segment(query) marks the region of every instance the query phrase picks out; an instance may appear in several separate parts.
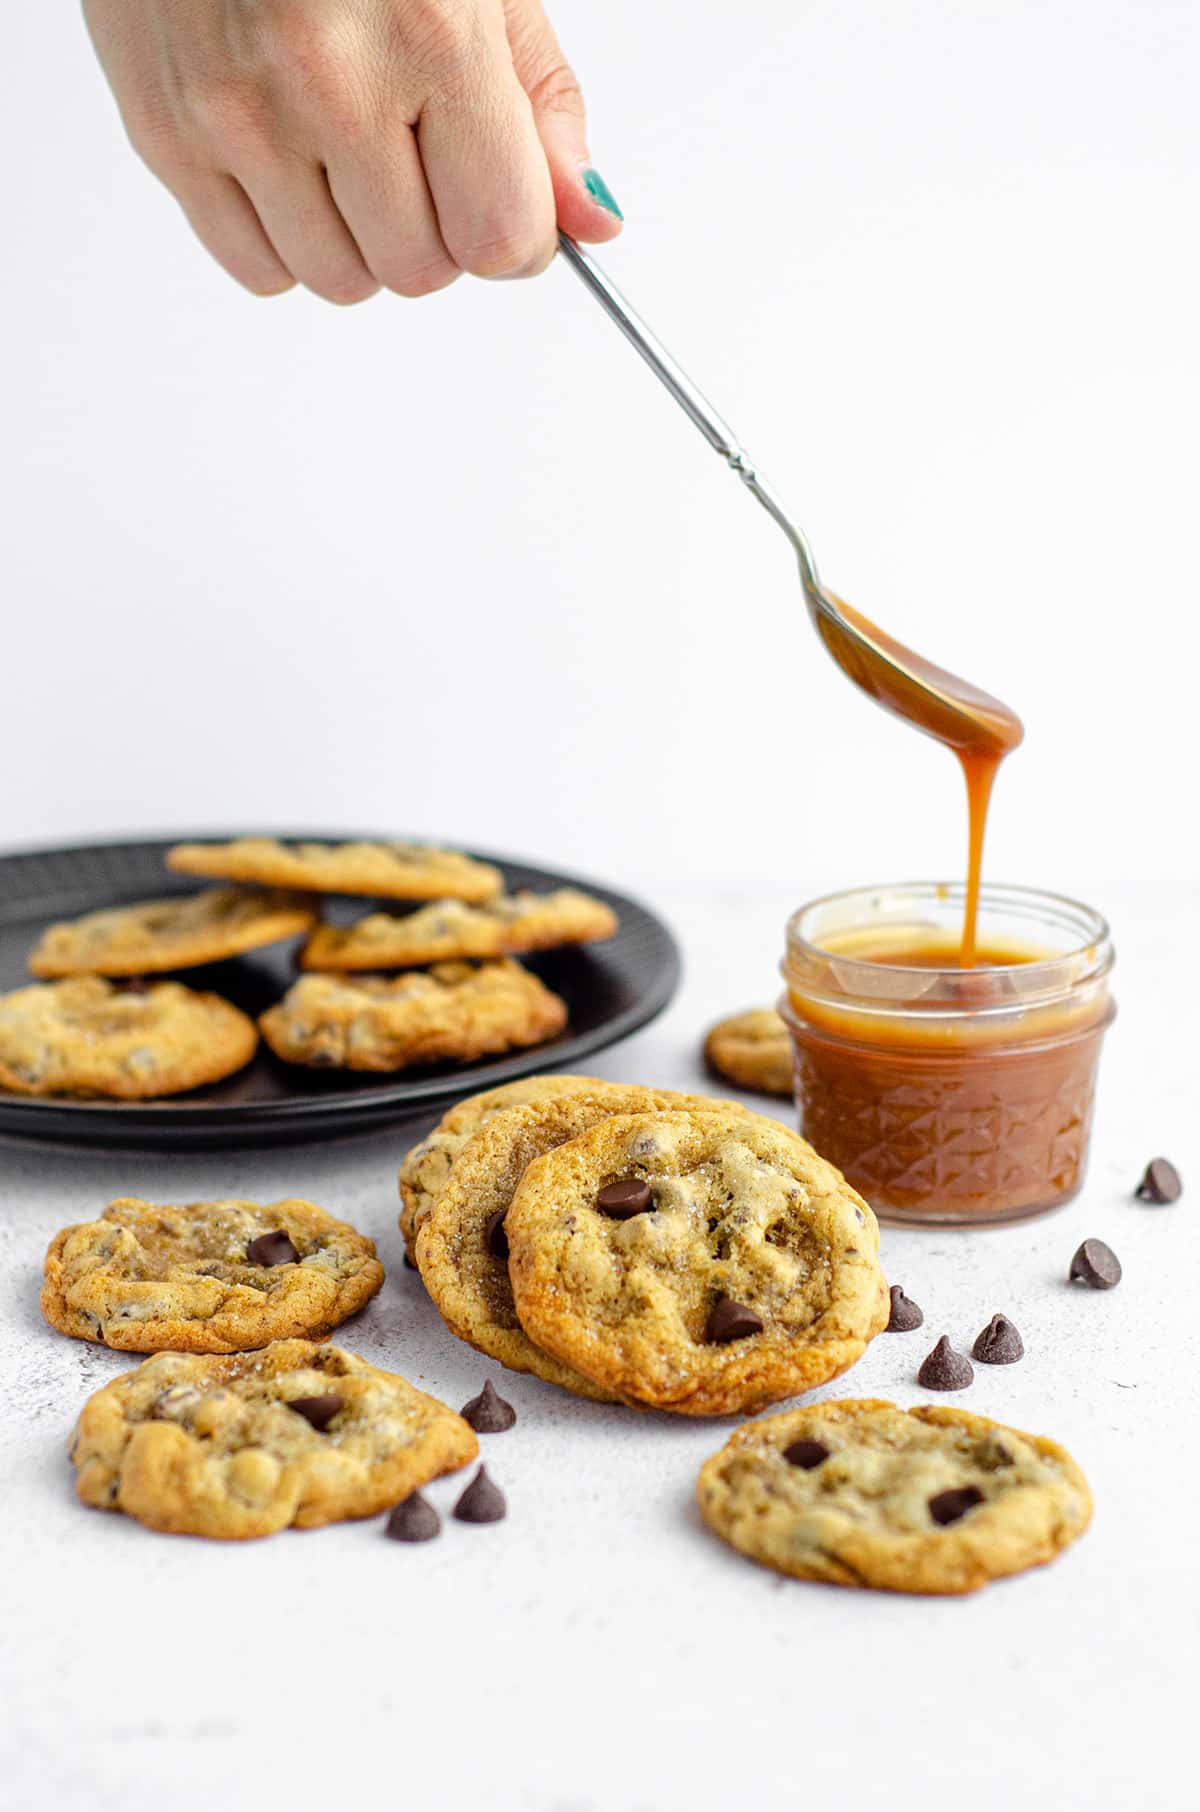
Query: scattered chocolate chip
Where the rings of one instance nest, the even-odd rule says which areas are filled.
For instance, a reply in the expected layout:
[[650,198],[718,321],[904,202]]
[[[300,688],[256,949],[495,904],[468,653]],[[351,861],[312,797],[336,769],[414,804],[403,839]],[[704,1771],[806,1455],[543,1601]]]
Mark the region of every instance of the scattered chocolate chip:
[[504,1495],[488,1476],[482,1464],[474,1478],[461,1495],[454,1506],[453,1513],[458,1520],[470,1523],[489,1523],[501,1520],[505,1517],[507,1505]]
[[1013,1464],[1014,1456],[1010,1448],[996,1436],[990,1434],[984,1436],[976,1445],[973,1451],[973,1456],[977,1464],[990,1471]]
[[933,1521],[942,1526],[954,1523],[983,1500],[984,1495],[975,1485],[945,1490],[928,1499],[928,1508]]
[[644,1179],[631,1177],[613,1181],[600,1189],[596,1197],[595,1206],[600,1212],[613,1219],[624,1221],[648,1210],[654,1205],[651,1187]]
[[507,1260],[509,1256],[509,1244],[504,1224],[507,1209],[501,1209],[492,1214],[487,1220],[484,1230],[484,1242],[488,1251],[497,1259]]
[[951,1346],[948,1336],[943,1335],[922,1363],[918,1373],[918,1382],[923,1388],[942,1391],[960,1390],[970,1385],[974,1377],[974,1371],[969,1359]]
[[783,1452],[783,1458],[790,1464],[806,1471],[815,1469],[829,1456],[830,1450],[820,1441],[813,1439],[799,1439],[788,1446]]
[[286,1231],[281,1229],[261,1234],[246,1246],[246,1258],[250,1263],[269,1268],[285,1263],[296,1262],[299,1257],[298,1251]]
[[760,1317],[745,1305],[737,1302],[726,1295],[721,1295],[716,1301],[709,1315],[705,1331],[705,1341],[710,1344],[724,1344],[759,1333],[763,1330],[763,1323]]
[[1174,1203],[1182,1195],[1182,1183],[1179,1173],[1169,1160],[1160,1157],[1152,1160],[1147,1166],[1144,1174],[1135,1191],[1135,1195],[1140,1200],[1158,1205]]
[[498,1395],[490,1379],[485,1384],[481,1393],[464,1404],[460,1413],[476,1433],[505,1432],[514,1426],[517,1418],[515,1409]]
[[1113,1287],[1121,1280],[1122,1268],[1116,1255],[1106,1243],[1098,1239],[1090,1238],[1083,1241],[1072,1258],[1069,1273],[1069,1281],[1079,1281],[1094,1289],[1108,1289]]
[[976,1338],[972,1350],[974,1359],[987,1364],[1010,1364],[1019,1361],[1024,1355],[1023,1341],[1014,1324],[1002,1314],[996,1313]]
[[418,1490],[392,1508],[385,1528],[385,1534],[392,1539],[405,1542],[420,1542],[435,1538],[440,1532],[440,1519],[436,1510]]
[[318,1432],[323,1432],[343,1406],[343,1398],[335,1393],[325,1393],[316,1395],[287,1400],[287,1407],[304,1418]]
[[923,1312],[918,1305],[906,1296],[901,1285],[891,1285],[890,1290],[890,1298],[891,1306],[889,1319],[885,1331],[911,1331],[922,1325],[924,1321]]

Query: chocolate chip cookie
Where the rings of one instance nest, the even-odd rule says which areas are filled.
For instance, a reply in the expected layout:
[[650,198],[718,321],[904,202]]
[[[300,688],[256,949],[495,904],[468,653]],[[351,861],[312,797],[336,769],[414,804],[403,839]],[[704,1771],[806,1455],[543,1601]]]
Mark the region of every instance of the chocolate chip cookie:
[[47,927],[30,959],[30,972],[42,978],[59,978],[79,975],[130,976],[177,970],[222,960],[310,930],[318,916],[310,898],[280,890],[258,890],[227,887],[100,911]]
[[270,1204],[228,1200],[161,1206],[132,1197],[111,1202],[98,1220],[62,1229],[46,1254],[41,1306],[48,1323],[65,1334],[136,1352],[228,1353],[263,1347],[273,1340],[296,1337],[321,1338],[364,1306],[385,1281],[372,1241],[310,1202],[293,1198]]
[[[695,1416],[743,1413],[826,1382],[850,1367],[888,1320],[889,1297],[877,1259],[878,1231],[873,1213],[839,1173],[787,1128],[756,1114],[664,1113],[615,1116],[527,1165],[505,1218],[512,1292],[520,1325],[535,1344],[617,1396]],[[454,1177],[430,1219],[435,1224]]]
[[416,1257],[421,1277],[452,1332],[513,1370],[529,1372],[586,1396],[605,1398],[621,1395],[602,1381],[590,1378],[532,1343],[521,1325],[513,1300],[507,1264],[506,1214],[529,1163],[617,1113],[683,1106],[729,1108],[731,1104],[633,1086],[603,1084],[589,1092],[567,1094],[494,1113],[462,1147],[416,1236]]
[[488,900],[502,891],[502,877],[497,869],[454,850],[403,842],[285,843],[273,838],[257,837],[222,843],[185,843],[174,846],[167,854],[167,867],[177,872],[269,886],[410,900],[458,899],[476,903]]
[[225,1539],[254,1538],[291,1526],[303,1528],[376,1515],[435,1477],[466,1464],[479,1452],[476,1436],[459,1415],[403,1380],[333,1346],[289,1339],[256,1352],[224,1358],[160,1353],[96,1392],[84,1406],[70,1445],[78,1495],[86,1505],[123,1512],[155,1530]]
[[575,889],[565,889],[542,895],[525,891],[476,907],[454,900],[441,900],[404,915],[374,911],[348,927],[320,926],[310,936],[301,954],[301,968],[318,971],[355,971],[413,967],[446,960],[492,958],[611,938],[619,926],[615,915],[606,905]]
[[710,1067],[724,1079],[748,1090],[790,1097],[793,1092],[793,1051],[790,1037],[782,1018],[772,1009],[754,1009],[728,1017],[712,1027],[705,1040],[704,1055]]
[[923,1405],[906,1412],[883,1400],[831,1400],[757,1421],[739,1429],[701,1469],[698,1486],[700,1513],[718,1535],[748,1557],[795,1577],[912,1593],[953,1594],[974,1591],[989,1581],[1047,1562],[1085,1531],[1093,1508],[1087,1482],[1069,1454],[1051,1440],[1018,1431],[953,1407]]
[[435,1128],[406,1155],[398,1177],[402,1204],[400,1224],[408,1252],[415,1259],[415,1237],[449,1175],[452,1164],[468,1139],[496,1114],[510,1108],[571,1094],[601,1094],[608,1089],[621,1087],[589,1076],[554,1074],[521,1079],[464,1099],[449,1109]]
[[175,982],[161,982],[133,992],[96,976],[34,985],[0,997],[0,1087],[33,1096],[68,1095],[140,1100],[172,1095],[221,1079],[241,1069],[253,1055],[259,1039],[252,1020],[216,994],[196,992]]
[[306,975],[294,984],[280,1003],[266,1011],[258,1020],[264,1037],[277,1056],[293,1064],[387,1072],[448,1060],[467,1062],[486,1055],[545,1042],[564,1030],[567,1006],[534,975],[509,958],[480,964],[450,963],[393,978]]

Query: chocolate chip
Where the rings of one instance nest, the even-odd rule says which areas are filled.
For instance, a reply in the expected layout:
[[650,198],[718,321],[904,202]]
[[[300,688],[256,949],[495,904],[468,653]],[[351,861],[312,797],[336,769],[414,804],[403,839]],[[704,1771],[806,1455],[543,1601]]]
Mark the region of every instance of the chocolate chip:
[[509,1244],[504,1224],[507,1209],[501,1209],[492,1214],[487,1220],[484,1230],[484,1242],[487,1249],[496,1259],[507,1260],[509,1256]]
[[918,1373],[918,1382],[922,1387],[933,1390],[946,1391],[965,1389],[973,1381],[974,1371],[969,1359],[951,1346],[948,1336],[943,1335],[922,1363]]
[[281,1229],[261,1234],[246,1246],[247,1262],[268,1268],[297,1261],[300,1255],[287,1232]]
[[893,1284],[890,1288],[890,1315],[885,1331],[911,1331],[922,1325],[924,1321],[923,1312],[918,1305],[906,1296],[902,1287]]
[[489,1523],[501,1520],[506,1516],[506,1501],[503,1494],[488,1476],[484,1467],[480,1466],[478,1472],[454,1505],[453,1514],[459,1520],[470,1523]]
[[716,1301],[709,1315],[705,1331],[705,1341],[710,1344],[724,1344],[759,1333],[763,1330],[763,1321],[751,1309],[723,1294]]
[[945,1490],[928,1499],[928,1510],[933,1521],[942,1526],[956,1522],[975,1506],[984,1500],[984,1495],[975,1485]]
[[799,1439],[788,1446],[783,1452],[783,1458],[790,1464],[806,1471],[815,1469],[829,1457],[830,1451],[823,1443],[814,1439]]
[[595,1206],[600,1212],[613,1219],[625,1221],[653,1207],[653,1197],[650,1185],[643,1179],[631,1177],[613,1181],[600,1189],[596,1197]]
[[1106,1243],[1097,1239],[1091,1238],[1083,1241],[1072,1258],[1069,1273],[1069,1280],[1081,1282],[1094,1289],[1108,1289],[1113,1287],[1121,1280],[1122,1268],[1116,1255]]
[[464,1404],[460,1413],[476,1433],[504,1432],[512,1428],[517,1420],[515,1409],[498,1395],[490,1379],[485,1384],[481,1393]]
[[343,1406],[343,1398],[334,1392],[287,1400],[287,1407],[304,1418],[317,1431],[322,1433]]
[[1002,1314],[996,1313],[977,1337],[972,1348],[973,1357],[981,1362],[989,1364],[1010,1364],[1019,1361],[1024,1356],[1024,1347],[1019,1333],[1014,1324]]
[[1160,1157],[1152,1160],[1147,1166],[1144,1174],[1135,1191],[1135,1195],[1140,1200],[1158,1205],[1170,1204],[1178,1200],[1182,1193],[1182,1183],[1179,1173],[1169,1160]]
[[436,1510],[418,1490],[392,1508],[385,1528],[385,1534],[392,1539],[405,1542],[420,1542],[432,1539],[440,1533],[440,1519]]

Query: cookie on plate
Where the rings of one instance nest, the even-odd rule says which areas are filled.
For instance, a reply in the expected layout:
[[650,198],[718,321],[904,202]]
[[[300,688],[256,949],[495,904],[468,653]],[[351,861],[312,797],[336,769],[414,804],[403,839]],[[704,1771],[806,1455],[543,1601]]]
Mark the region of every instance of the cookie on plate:
[[46,1255],[41,1305],[49,1325],[68,1335],[135,1352],[229,1353],[263,1347],[273,1340],[298,1337],[320,1339],[364,1306],[385,1281],[372,1241],[307,1200],[289,1199],[270,1204],[231,1199],[164,1207],[131,1197],[112,1202],[98,1220],[65,1228],[55,1236]]
[[477,1437],[461,1417],[402,1378],[331,1346],[290,1339],[253,1353],[222,1357],[160,1353],[97,1391],[84,1406],[69,1447],[79,1496],[89,1506],[121,1511],[155,1530],[225,1539],[251,1539],[291,1526],[303,1528],[376,1515],[441,1474],[467,1464],[478,1453]]
[[270,837],[254,837],[222,843],[185,843],[174,846],[167,854],[167,867],[177,872],[269,886],[410,900],[458,899],[476,903],[491,899],[502,890],[501,872],[458,851],[405,842],[285,843]]
[[415,1259],[415,1237],[449,1175],[452,1164],[470,1137],[498,1112],[564,1095],[601,1094],[607,1089],[621,1086],[588,1076],[564,1074],[527,1077],[469,1097],[451,1107],[431,1132],[405,1155],[398,1178],[402,1205],[399,1224],[409,1253]]
[[347,927],[319,926],[307,940],[299,960],[302,969],[320,971],[353,971],[414,967],[446,960],[491,958],[607,939],[619,928],[616,916],[606,905],[578,890],[564,889],[546,895],[523,891],[476,908],[456,900],[440,900],[406,915],[374,911]]
[[698,1485],[700,1514],[718,1535],[748,1557],[795,1577],[911,1593],[954,1594],[973,1591],[994,1579],[1048,1562],[1087,1528],[1093,1507],[1087,1483],[1072,1457],[1057,1444],[953,1407],[923,1405],[906,1412],[883,1400],[829,1400],[745,1425],[702,1467]]
[[260,1016],[259,1024],[266,1041],[279,1058],[294,1064],[386,1072],[449,1060],[467,1062],[485,1055],[545,1042],[563,1030],[567,1019],[566,1004],[536,977],[511,959],[490,962],[446,964],[392,978],[308,974],[297,981],[278,1004]]
[[748,1090],[790,1097],[793,1092],[793,1050],[790,1036],[780,1015],[774,1009],[753,1009],[726,1018],[712,1027],[705,1040],[704,1054],[710,1068],[726,1080]]
[[175,982],[159,982],[135,991],[94,976],[29,986],[0,997],[0,1087],[34,1096],[67,1095],[143,1100],[176,1094],[223,1078],[242,1068],[253,1055],[259,1039],[252,1020],[216,994],[197,992]]
[[[692,1415],[743,1413],[824,1383],[852,1365],[888,1320],[889,1296],[877,1258],[878,1230],[873,1213],[837,1171],[784,1126],[754,1114],[666,1113],[615,1116],[528,1164],[506,1215],[511,1285],[518,1319],[532,1342],[618,1396]],[[451,1178],[421,1239],[427,1237],[454,1182]]]
[[740,1111],[731,1103],[628,1085],[600,1084],[591,1090],[552,1097],[493,1114],[463,1146],[416,1236],[416,1260],[424,1283],[452,1332],[513,1370],[528,1372],[587,1396],[609,1398],[622,1394],[536,1347],[519,1322],[509,1278],[505,1229],[507,1211],[529,1163],[615,1114],[686,1108]]
[[280,890],[256,890],[227,887],[104,910],[48,926],[30,958],[30,972],[45,979],[82,975],[131,976],[181,969],[219,961],[310,930],[318,917],[310,898]]

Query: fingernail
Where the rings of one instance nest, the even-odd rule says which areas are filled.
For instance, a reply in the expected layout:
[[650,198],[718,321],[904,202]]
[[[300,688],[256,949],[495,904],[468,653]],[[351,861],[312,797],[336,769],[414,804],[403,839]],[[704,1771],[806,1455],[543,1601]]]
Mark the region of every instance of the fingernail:
[[582,180],[588,193],[594,201],[620,220],[624,219],[622,211],[604,180],[597,170],[589,167],[582,172]]

